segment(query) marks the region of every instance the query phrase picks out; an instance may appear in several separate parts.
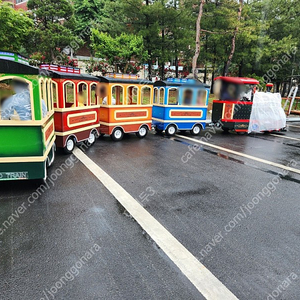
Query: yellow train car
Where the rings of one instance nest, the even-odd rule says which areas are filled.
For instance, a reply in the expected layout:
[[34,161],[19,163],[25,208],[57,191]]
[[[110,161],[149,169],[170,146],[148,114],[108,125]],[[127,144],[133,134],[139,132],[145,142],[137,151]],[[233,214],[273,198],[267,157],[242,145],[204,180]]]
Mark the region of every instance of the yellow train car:
[[110,74],[105,77],[100,76],[98,85],[97,86],[97,95],[100,100],[100,134],[103,135],[107,134],[111,136],[112,140],[117,141],[121,141],[125,133],[135,133],[140,138],[145,138],[152,125],[153,85],[151,81],[138,79],[137,76],[118,74]]

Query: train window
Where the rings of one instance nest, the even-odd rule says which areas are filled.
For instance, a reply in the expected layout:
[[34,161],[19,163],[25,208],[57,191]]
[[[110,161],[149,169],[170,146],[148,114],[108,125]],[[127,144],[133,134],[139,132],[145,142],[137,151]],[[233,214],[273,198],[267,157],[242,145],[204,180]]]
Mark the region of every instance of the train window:
[[197,100],[196,105],[199,106],[206,106],[207,95],[207,91],[205,90],[198,90],[197,95]]
[[91,89],[90,93],[91,97],[91,105],[97,105],[98,101],[97,100],[97,96],[96,91],[97,85],[95,84],[91,84],[90,89]]
[[52,86],[51,81],[49,78],[46,83],[47,83],[47,88],[48,104],[48,111],[52,111],[53,109],[52,93]]
[[65,103],[65,107],[68,108],[72,106],[75,106],[75,87],[74,83],[70,82],[68,82],[64,84],[64,91]]
[[88,85],[85,83],[82,83],[78,84],[78,106],[81,107],[87,105],[88,105]]
[[156,88],[154,88],[154,102],[155,104],[159,104],[159,98],[158,89]]
[[9,79],[0,81],[0,120],[11,120],[16,121],[20,120],[23,121],[32,120],[32,101],[30,91],[30,87],[28,83],[21,79],[13,79]]
[[151,88],[149,87],[143,87],[141,91],[141,104],[143,105],[147,105],[151,104]]
[[40,80],[40,98],[44,100],[46,99],[45,90],[45,84],[44,80]]
[[215,99],[220,99],[221,89],[222,83],[220,79],[219,79],[217,80],[216,80],[213,86],[213,92]]
[[239,98],[239,94],[238,87],[236,84],[232,83],[222,82],[221,91],[221,99],[224,100],[236,100]]
[[193,91],[190,89],[186,89],[185,91],[184,89],[183,98],[183,105],[189,106],[193,104]]
[[239,97],[240,100],[245,101],[252,101],[253,99],[253,90],[255,86],[247,84],[245,84],[240,86]]
[[100,100],[100,104],[105,105],[109,104],[108,103],[107,98],[107,85],[102,83],[101,83],[97,85],[96,93],[98,97],[99,95]]
[[178,103],[178,89],[176,88],[170,88],[168,91],[168,105],[177,105]]
[[162,87],[159,92],[159,103],[160,105],[164,105],[165,91],[164,87],[163,89]]
[[52,96],[54,107],[57,108],[58,106],[58,95],[57,84],[54,82],[52,82]]
[[42,116],[43,118],[46,117],[48,110],[48,92],[47,81],[46,81],[42,79],[40,81],[40,97],[42,112]]
[[50,103],[49,91],[50,92],[48,81],[46,81],[44,82],[45,88],[45,97],[44,99],[46,107],[47,105],[48,110],[52,109],[51,108]]
[[134,86],[131,86],[127,88],[127,104],[130,105],[137,105],[138,103],[138,88]]
[[123,105],[124,101],[123,102],[124,96],[124,90],[123,86],[117,85],[112,87],[112,92],[111,105]]

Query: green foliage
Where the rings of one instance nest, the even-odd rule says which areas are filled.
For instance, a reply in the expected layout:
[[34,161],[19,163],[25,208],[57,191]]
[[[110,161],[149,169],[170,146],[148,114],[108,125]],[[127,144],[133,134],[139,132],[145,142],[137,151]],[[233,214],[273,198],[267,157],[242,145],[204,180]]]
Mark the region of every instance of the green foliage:
[[21,10],[15,11],[9,3],[4,3],[0,2],[0,29],[1,33],[0,40],[1,50],[6,50],[18,52],[22,47],[27,42],[30,31],[33,25],[33,21],[28,17],[28,14]]
[[[178,59],[185,64],[187,74],[195,51],[196,22],[200,0],[73,0],[74,8],[69,0],[28,0],[28,6],[32,13],[31,21],[25,12],[14,11],[8,4],[0,4],[1,30],[1,49],[18,51],[24,47],[31,53],[45,61],[59,63],[69,58],[61,52],[67,45],[76,50],[82,45],[82,40],[95,51],[96,55],[106,60],[109,65],[114,65],[119,71],[136,72],[142,63],[146,63],[150,66],[158,62],[163,76],[165,62],[171,61],[173,65]],[[229,70],[230,75],[267,77],[274,82],[290,81],[290,73],[300,74],[300,38],[300,1],[290,0],[252,0],[244,1],[240,21],[238,17],[239,0],[206,0],[201,25],[201,50],[199,60],[199,67],[208,69],[216,75],[222,75],[232,47],[231,42],[234,31],[237,27],[236,48]],[[130,63],[134,58],[139,66]],[[97,68],[103,68],[101,64]]]
[[127,27],[129,31],[143,36],[145,48],[148,54],[148,63],[150,66],[158,59],[161,69],[161,75],[164,76],[164,64],[181,56],[188,60],[191,56],[190,46],[193,42],[194,38],[193,28],[195,24],[193,17],[193,1],[187,0],[183,1],[156,0],[150,1],[135,0],[127,1],[123,0],[123,13],[126,17]]
[[[75,12],[76,22],[76,32],[79,36],[87,27],[95,27],[97,23],[99,23],[102,17],[100,16],[102,15],[101,11],[102,11],[104,6],[103,1],[97,0],[73,0]],[[89,36],[87,36],[85,41],[89,41]]]
[[60,63],[59,54],[56,49],[59,48],[63,48],[69,46],[73,47],[74,43],[78,45],[82,42],[74,33],[75,23],[73,7],[68,0],[29,0],[27,4],[29,9],[32,11],[32,16],[34,19],[34,28],[31,33],[31,45],[30,50],[36,50],[42,53],[46,56],[46,61],[50,61]]
[[113,37],[107,33],[101,32],[97,29],[92,29],[92,34],[91,38],[92,44],[92,48],[95,52],[95,55],[100,58],[104,58],[112,65],[116,66],[116,71],[120,71],[126,73],[132,57],[133,58],[142,61],[146,59],[146,54],[144,50],[143,37],[131,34],[127,34],[123,33],[117,37]]
[[124,6],[126,2],[125,0],[101,0],[101,4],[99,8],[99,12],[96,27],[99,31],[108,33],[112,36],[116,36],[120,34],[128,29],[126,21],[127,17],[124,10]]

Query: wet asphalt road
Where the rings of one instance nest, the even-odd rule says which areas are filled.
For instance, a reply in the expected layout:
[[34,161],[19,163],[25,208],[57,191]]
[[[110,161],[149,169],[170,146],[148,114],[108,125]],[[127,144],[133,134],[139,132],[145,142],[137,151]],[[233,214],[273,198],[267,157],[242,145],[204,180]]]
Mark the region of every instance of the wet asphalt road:
[[[273,299],[299,299],[300,291],[300,233],[299,216],[300,212],[299,193],[300,175],[291,172],[286,174],[282,169],[204,146],[192,152],[193,142],[179,137],[167,138],[163,135],[150,134],[146,139],[140,140],[131,134],[119,143],[112,142],[109,137],[102,138],[85,153],[134,197],[227,287],[240,299],[271,299],[268,294],[278,295]],[[49,291],[61,277],[72,271],[74,279],[68,281],[52,295],[58,299],[204,299],[190,282],[151,240],[105,188],[81,162],[74,161],[55,181],[49,183],[49,188],[28,207],[28,200],[40,185],[36,182],[18,182],[0,183],[0,227],[21,204],[26,208],[5,231],[0,237],[0,299],[48,299],[53,299]],[[300,170],[300,124],[292,123],[287,132],[280,135],[299,139],[295,140],[260,134],[247,136],[224,134],[219,131],[212,133],[209,143],[285,165],[294,160],[296,168]],[[100,248],[79,268],[78,262],[96,243]],[[59,154],[49,174],[53,174],[68,157]],[[282,289],[282,283],[289,278],[289,284]],[[254,198],[261,197],[257,204],[253,205]],[[208,129],[195,139],[200,140]]]

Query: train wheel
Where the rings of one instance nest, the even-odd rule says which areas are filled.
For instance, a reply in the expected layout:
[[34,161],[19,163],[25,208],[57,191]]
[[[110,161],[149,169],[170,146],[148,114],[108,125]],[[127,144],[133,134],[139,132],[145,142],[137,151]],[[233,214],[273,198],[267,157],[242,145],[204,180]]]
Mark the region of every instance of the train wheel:
[[85,142],[85,144],[89,147],[90,147],[95,144],[97,138],[97,134],[93,131],[94,132],[91,132],[89,137]]
[[222,126],[222,130],[226,133],[228,133],[229,132],[229,128],[223,127]]
[[174,125],[169,125],[166,129],[166,131],[165,131],[168,136],[174,136],[176,134],[177,130],[176,126]]
[[123,138],[124,134],[122,129],[120,128],[115,128],[112,133],[111,135],[111,139],[114,141],[121,141]]
[[136,131],[136,136],[139,138],[143,138],[147,136],[148,132],[148,127],[144,125],[145,126],[140,127],[139,131],[137,133]]
[[46,164],[48,169],[51,165],[52,165],[55,159],[55,155],[56,147],[54,143],[53,145],[48,156]]
[[201,126],[199,125],[195,125],[191,131],[190,132],[191,134],[195,136],[200,134],[201,130]]
[[43,176],[45,177],[38,179],[37,178],[37,182],[39,185],[44,184],[45,184],[48,176],[47,171],[47,161],[45,161],[44,164],[44,172]]
[[73,151],[75,147],[76,146],[75,141],[73,137],[72,137],[68,138],[68,139],[66,143],[66,145],[63,149],[66,154],[71,154]]

